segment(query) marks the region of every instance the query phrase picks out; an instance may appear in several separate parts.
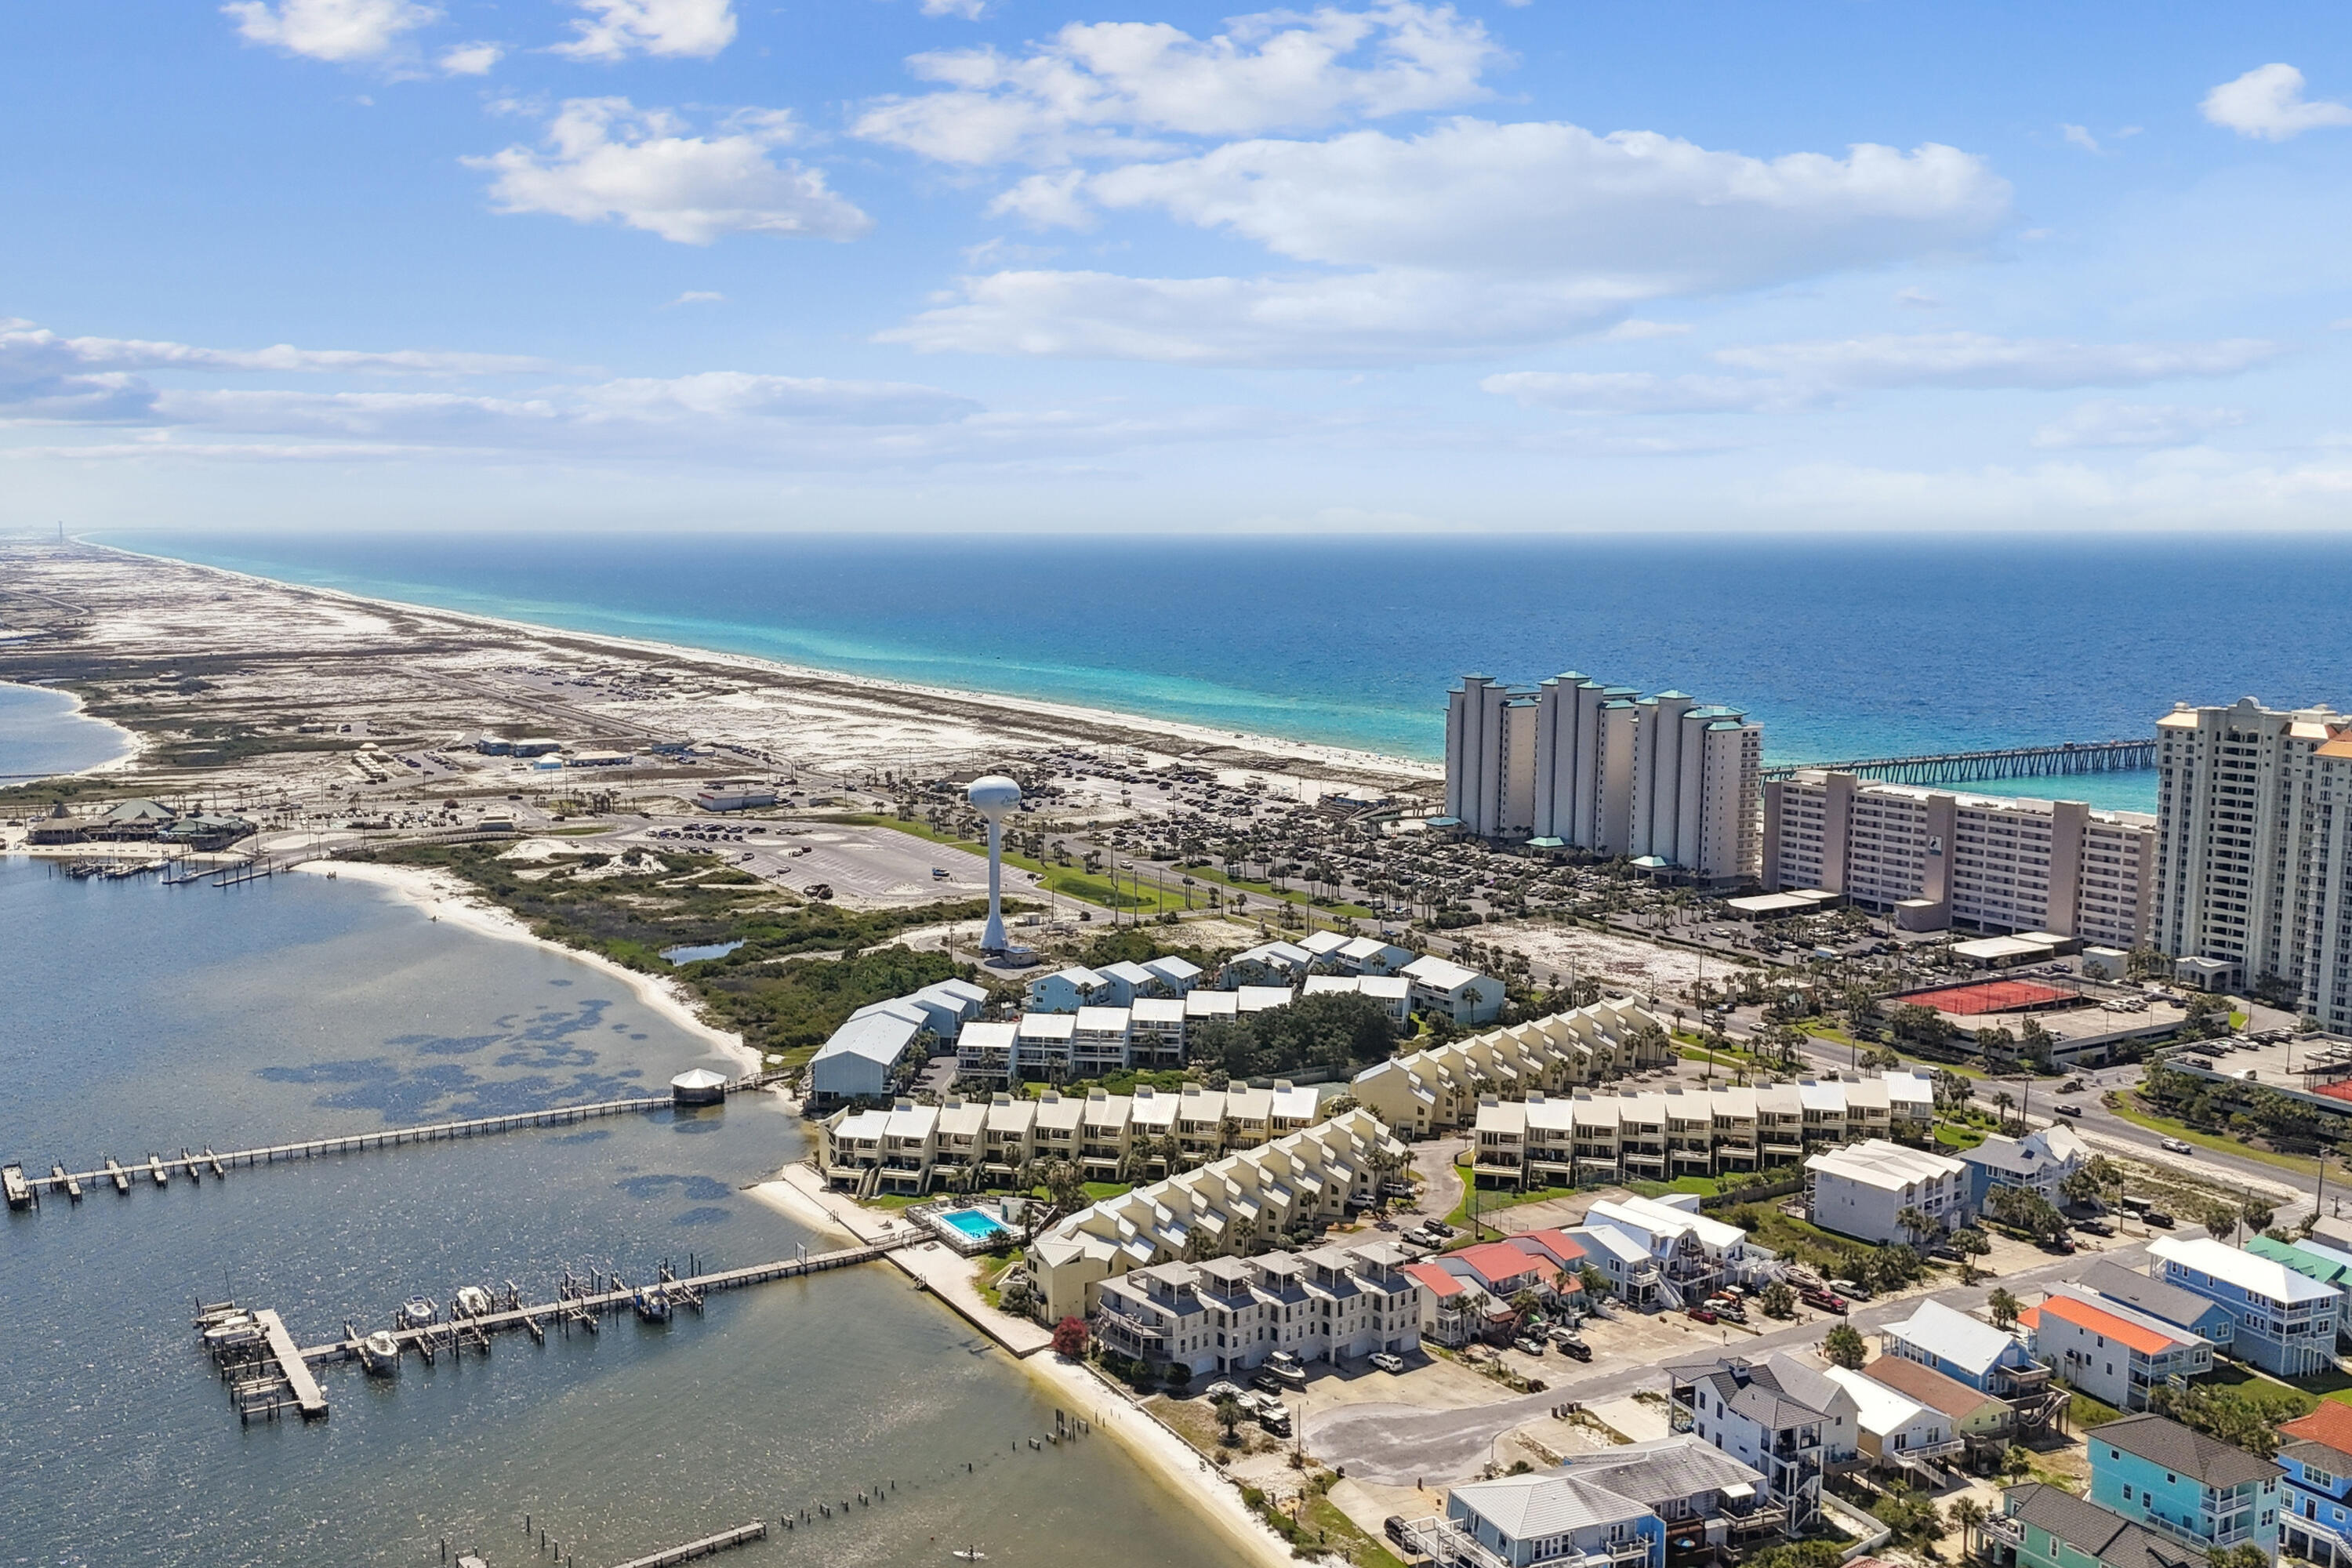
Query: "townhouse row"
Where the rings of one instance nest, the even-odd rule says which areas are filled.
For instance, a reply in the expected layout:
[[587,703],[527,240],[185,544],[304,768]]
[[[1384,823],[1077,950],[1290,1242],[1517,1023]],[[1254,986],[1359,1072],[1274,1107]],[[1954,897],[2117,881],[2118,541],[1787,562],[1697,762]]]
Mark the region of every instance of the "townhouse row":
[[1420,1349],[1419,1287],[1404,1270],[1405,1254],[1385,1242],[1213,1258],[1198,1263],[1177,1261],[1149,1266],[1101,1282],[1092,1331],[1106,1349],[1147,1362],[1160,1376],[1179,1366],[1192,1377],[1250,1372],[1279,1352],[1304,1363],[1355,1361],[1378,1352],[1407,1354]]
[[1483,1098],[1475,1116],[1474,1174],[1482,1182],[1518,1187],[1659,1181],[1793,1167],[1811,1151],[1863,1140],[1926,1136],[1932,1126],[1932,1090],[1924,1079],[1889,1073],[1878,1079],[1812,1081],[1757,1087],[1672,1088],[1658,1091],[1577,1093],[1562,1099],[1534,1090],[1519,1100]]
[[1162,1177],[1311,1126],[1318,1121],[1318,1090],[1277,1079],[1270,1089],[1238,1087],[1218,1091],[1192,1084],[1174,1092],[1140,1086],[1129,1096],[1093,1089],[1081,1097],[1048,1090],[1035,1100],[999,1093],[983,1100],[953,1095],[939,1107],[899,1099],[889,1110],[844,1110],[819,1123],[819,1170],[830,1185],[866,1196],[878,1193],[911,1194],[1010,1184],[1026,1166],[1059,1159],[1075,1163],[1087,1181],[1140,1181]]
[[1033,1277],[1048,1319],[1094,1316],[1106,1282],[1153,1265],[1262,1254],[1294,1237],[1308,1237],[1371,1204],[1384,1173],[1402,1168],[1406,1153],[1375,1116],[1358,1109],[1092,1205],[1051,1225],[1033,1240],[1027,1251]]
[[1401,1055],[1357,1073],[1350,1092],[1405,1138],[1417,1139],[1473,1123],[1483,1096],[1515,1099],[1534,1091],[1555,1095],[1673,1064],[1672,1038],[1661,1020],[1631,1000],[1619,998]]

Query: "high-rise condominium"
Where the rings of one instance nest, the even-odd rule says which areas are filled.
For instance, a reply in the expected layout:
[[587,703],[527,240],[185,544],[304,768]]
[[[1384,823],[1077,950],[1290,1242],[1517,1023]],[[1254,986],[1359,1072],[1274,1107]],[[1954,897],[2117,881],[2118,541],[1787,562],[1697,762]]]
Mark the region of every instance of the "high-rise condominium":
[[2288,711],[2269,710],[2248,697],[2229,707],[2178,707],[2158,721],[2159,823],[2154,944],[2181,963],[2184,974],[2246,987],[2272,978],[2294,987],[2302,1011],[2332,1030],[2352,1029],[2352,719],[2324,707]]
[[1478,837],[1526,839],[1636,858],[1717,886],[1754,879],[1760,862],[1759,795],[1761,730],[1735,710],[1703,706],[1679,691],[1642,697],[1635,689],[1608,686],[1571,671],[1528,689],[1506,688],[1481,675],[1467,676],[1448,696],[1445,811]]

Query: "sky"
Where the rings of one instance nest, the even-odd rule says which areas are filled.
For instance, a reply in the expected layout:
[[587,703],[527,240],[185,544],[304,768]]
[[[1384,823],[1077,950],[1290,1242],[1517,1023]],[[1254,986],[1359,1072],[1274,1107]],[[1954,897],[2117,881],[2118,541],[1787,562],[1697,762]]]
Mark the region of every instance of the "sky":
[[0,103],[0,528],[479,528],[1166,532],[2337,531],[2352,500],[2352,14],[2324,5],[1682,4],[1370,0],[1250,12],[1165,0],[20,0],[0,15],[10,89]]

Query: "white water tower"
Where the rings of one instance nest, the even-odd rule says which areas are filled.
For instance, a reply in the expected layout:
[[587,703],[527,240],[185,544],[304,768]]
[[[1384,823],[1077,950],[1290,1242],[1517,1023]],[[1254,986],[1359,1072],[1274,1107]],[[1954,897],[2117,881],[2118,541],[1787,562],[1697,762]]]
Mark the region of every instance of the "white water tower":
[[968,788],[968,801],[989,823],[988,847],[989,911],[981,943],[983,952],[1001,953],[1008,947],[1001,912],[1002,833],[1003,816],[1019,804],[1022,793],[1014,780],[1000,775],[988,775],[974,781]]

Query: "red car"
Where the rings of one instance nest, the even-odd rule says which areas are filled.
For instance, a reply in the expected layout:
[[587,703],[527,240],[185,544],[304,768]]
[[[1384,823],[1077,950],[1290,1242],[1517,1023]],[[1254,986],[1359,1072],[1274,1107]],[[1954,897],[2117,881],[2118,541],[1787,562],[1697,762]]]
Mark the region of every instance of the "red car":
[[1697,1306],[1686,1309],[1686,1315],[1693,1321],[1706,1324],[1716,1324],[1721,1321],[1719,1314],[1711,1309],[1702,1306]]
[[1842,1316],[1847,1315],[1850,1304],[1843,1298],[1830,1291],[1819,1289],[1807,1289],[1800,1293],[1800,1300],[1821,1310]]

